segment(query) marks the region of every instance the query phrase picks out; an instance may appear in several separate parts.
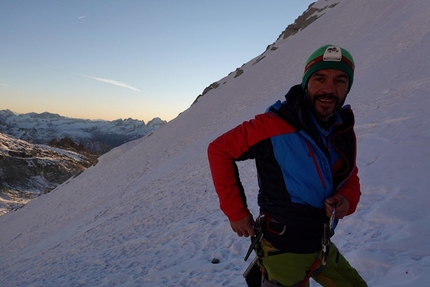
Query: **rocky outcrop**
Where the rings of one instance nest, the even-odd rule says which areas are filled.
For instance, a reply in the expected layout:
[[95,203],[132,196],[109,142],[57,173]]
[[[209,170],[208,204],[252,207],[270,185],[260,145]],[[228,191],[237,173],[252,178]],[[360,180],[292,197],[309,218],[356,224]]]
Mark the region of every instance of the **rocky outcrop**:
[[[69,139],[65,139],[59,142],[50,142],[56,147],[34,144],[0,133],[0,215],[17,208],[21,207],[33,198],[51,191],[57,186],[72,177],[76,176],[89,167],[97,163],[97,155],[87,152],[84,147],[76,144]],[[60,148],[61,144],[65,147]]]
[[296,19],[294,23],[290,24],[281,34],[278,39],[285,39],[295,34],[301,30],[305,29],[308,26],[323,15],[324,15],[326,10],[334,7],[339,3],[332,3],[320,8],[316,7],[315,6],[313,2],[303,14]]
[[51,191],[57,186],[72,177],[76,176],[89,167],[96,164],[100,155],[106,153],[114,147],[149,134],[168,122],[155,118],[146,124],[142,121],[129,118],[112,121],[73,119],[50,113],[40,113],[16,114],[9,110],[0,110],[0,215],[22,206],[35,197]]

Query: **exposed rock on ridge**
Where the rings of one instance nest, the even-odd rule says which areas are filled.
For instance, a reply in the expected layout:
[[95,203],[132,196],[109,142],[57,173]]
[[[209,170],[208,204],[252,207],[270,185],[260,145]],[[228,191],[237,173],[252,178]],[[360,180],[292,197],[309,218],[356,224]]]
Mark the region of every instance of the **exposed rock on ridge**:
[[338,3],[333,3],[321,8],[314,7],[315,3],[312,3],[304,13],[296,19],[294,23],[290,24],[281,34],[278,39],[279,40],[280,38],[285,39],[291,36],[304,29],[315,21],[319,18],[324,15],[327,10],[332,8],[336,6]]
[[0,133],[0,216],[11,210],[21,207],[33,198],[45,193],[49,192],[57,186],[72,177],[78,175],[87,168],[97,163],[97,155],[91,154],[83,150],[79,152],[51,147],[46,145],[40,145],[34,144],[18,139]]

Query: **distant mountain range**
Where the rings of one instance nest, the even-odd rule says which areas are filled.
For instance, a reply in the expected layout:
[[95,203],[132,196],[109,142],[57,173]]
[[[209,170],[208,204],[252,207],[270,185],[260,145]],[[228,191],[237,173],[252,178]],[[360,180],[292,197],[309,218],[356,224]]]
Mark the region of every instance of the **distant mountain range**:
[[83,144],[88,151],[95,152],[102,154],[117,146],[129,141],[139,138],[148,134],[167,123],[159,118],[154,118],[146,124],[141,120],[137,120],[129,118],[124,120],[120,119],[112,121],[98,120],[92,120],[69,118],[56,114],[45,112],[40,114],[36,113],[17,114],[9,110],[0,110],[0,132],[35,144],[44,144],[54,139],[59,140],[66,138],[71,138],[74,142]]
[[74,119],[46,112],[39,114],[35,113],[17,114],[9,110],[0,110],[0,216],[9,211],[23,206],[31,199],[52,190],[69,179],[76,176],[89,167],[97,163],[99,155],[107,152],[111,149],[124,143],[149,134],[161,126],[167,123],[159,118],[155,118],[146,124],[142,121],[133,119],[117,120],[113,121]]

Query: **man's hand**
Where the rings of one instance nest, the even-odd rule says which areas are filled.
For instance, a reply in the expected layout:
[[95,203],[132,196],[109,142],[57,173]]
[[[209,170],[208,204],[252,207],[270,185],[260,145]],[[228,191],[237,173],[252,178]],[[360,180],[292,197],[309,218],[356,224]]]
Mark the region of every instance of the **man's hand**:
[[327,217],[330,217],[332,212],[332,208],[333,204],[336,204],[336,209],[335,218],[337,219],[341,219],[346,216],[347,213],[349,209],[349,203],[347,199],[342,195],[340,194],[336,194],[336,195],[330,198],[326,199],[325,203],[326,209],[326,213]]
[[234,232],[236,232],[239,237],[246,236],[244,237],[254,236],[255,234],[255,230],[254,232],[253,226],[255,222],[251,214],[248,214],[246,217],[238,221],[234,222],[230,222],[232,228]]

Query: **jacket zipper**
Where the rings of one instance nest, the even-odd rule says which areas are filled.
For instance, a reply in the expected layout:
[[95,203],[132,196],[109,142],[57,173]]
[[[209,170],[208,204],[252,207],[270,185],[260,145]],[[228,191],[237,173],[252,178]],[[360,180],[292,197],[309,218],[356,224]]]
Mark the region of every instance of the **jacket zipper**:
[[326,185],[320,168],[319,167],[317,160],[314,153],[312,149],[311,143],[308,141],[306,141],[309,149],[309,156],[311,156],[313,160],[315,166],[323,188],[326,188]]

